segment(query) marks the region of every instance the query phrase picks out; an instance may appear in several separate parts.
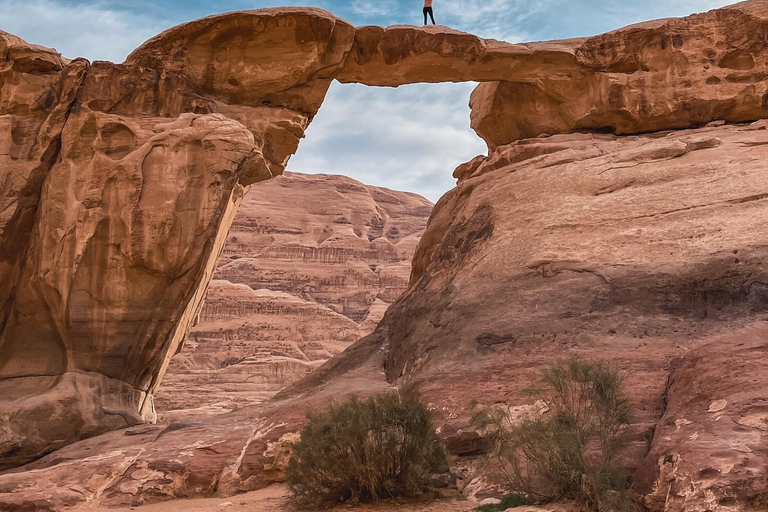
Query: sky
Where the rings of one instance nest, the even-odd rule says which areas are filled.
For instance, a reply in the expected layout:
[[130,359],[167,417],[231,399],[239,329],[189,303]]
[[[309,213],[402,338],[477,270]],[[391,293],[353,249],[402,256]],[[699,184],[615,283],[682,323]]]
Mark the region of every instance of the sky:
[[[343,174],[368,184],[420,193],[434,202],[455,184],[451,174],[456,166],[486,151],[485,143],[469,128],[468,99],[474,84],[414,84],[393,89],[334,83],[321,109],[287,168],[293,172]],[[193,0],[171,0],[160,2],[141,0],[0,0],[0,29],[17,35],[30,42],[55,48],[65,56],[120,62],[136,47],[148,38],[173,25],[215,13],[284,5],[304,5],[324,8],[356,25],[421,24],[421,0],[289,0],[291,4],[278,0],[222,0],[216,3]],[[728,5],[734,0],[433,0],[436,22],[488,38],[519,42],[590,36],[645,20],[686,15]]]

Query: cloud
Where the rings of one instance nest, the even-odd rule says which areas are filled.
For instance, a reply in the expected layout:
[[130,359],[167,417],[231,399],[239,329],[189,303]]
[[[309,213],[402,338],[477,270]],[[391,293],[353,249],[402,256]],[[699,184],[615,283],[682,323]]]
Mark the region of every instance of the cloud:
[[289,170],[308,173],[344,174],[368,184],[417,192],[435,201],[456,183],[451,174],[456,166],[486,151],[485,143],[469,128],[468,97],[475,84],[419,84],[390,88],[380,88],[334,83],[320,111],[307,131],[307,136],[288,165]]
[[457,29],[471,32],[483,37],[515,42],[526,40],[532,29],[530,21],[535,15],[547,12],[559,0],[541,0],[537,1],[523,0],[435,0],[435,7],[436,15],[444,18],[446,24]]
[[395,0],[352,0],[351,5],[351,11],[353,14],[367,18],[374,17],[386,16],[398,10],[398,2]]
[[[527,35],[526,40],[543,40],[590,36],[644,21],[662,18],[685,16],[697,12],[701,12],[731,4],[735,0],[647,0],[643,2],[628,2],[624,0],[544,0],[542,9],[534,9],[523,18],[519,18],[521,30]],[[508,23],[510,19],[504,19],[501,23]]]
[[0,10],[3,14],[0,20],[0,28],[21,37],[29,42],[55,48],[65,56],[71,58],[82,56],[92,60],[109,60],[120,63],[137,46],[168,26],[170,22],[126,10],[119,10],[102,3],[82,4],[72,4],[47,0],[0,0]]

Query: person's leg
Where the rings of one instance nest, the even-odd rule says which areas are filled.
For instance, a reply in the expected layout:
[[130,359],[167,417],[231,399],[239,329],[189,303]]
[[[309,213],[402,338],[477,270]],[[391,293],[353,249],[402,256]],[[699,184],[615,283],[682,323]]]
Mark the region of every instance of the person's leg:
[[[428,8],[429,15],[433,25],[435,25],[435,22],[433,12],[433,8],[431,7]],[[425,23],[426,25],[426,22]]]
[[425,7],[423,8],[424,24],[425,25],[427,25],[427,17],[428,9],[429,8]]

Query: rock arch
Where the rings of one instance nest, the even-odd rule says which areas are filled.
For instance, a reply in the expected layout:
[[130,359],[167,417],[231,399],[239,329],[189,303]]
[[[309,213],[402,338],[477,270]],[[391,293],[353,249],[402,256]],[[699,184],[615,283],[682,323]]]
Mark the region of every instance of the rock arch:
[[[123,64],[65,59],[53,50],[31,45],[10,34],[0,33],[0,182],[4,183],[0,217],[0,469],[19,465],[80,438],[153,419],[152,395],[200,309],[212,271],[239,202],[250,185],[281,173],[323,100],[331,80],[387,86],[418,82],[482,81],[471,97],[472,126],[492,149],[537,135],[586,131],[623,134],[698,126],[713,120],[744,121],[768,117],[768,85],[762,74],[768,59],[762,43],[768,35],[768,8],[765,1],[754,1],[701,15],[638,25],[593,38],[529,44],[509,44],[437,27],[359,27],[318,9],[267,9],[214,16],[169,29],[135,50]],[[456,177],[468,180],[483,162],[483,158],[461,168]],[[431,255],[421,252],[417,268],[423,268]]]

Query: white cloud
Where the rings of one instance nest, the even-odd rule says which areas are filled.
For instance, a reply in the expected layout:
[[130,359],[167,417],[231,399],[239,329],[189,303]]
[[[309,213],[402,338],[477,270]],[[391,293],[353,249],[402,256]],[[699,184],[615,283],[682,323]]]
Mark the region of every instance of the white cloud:
[[168,22],[128,11],[118,10],[109,7],[103,3],[81,4],[70,4],[48,0],[0,0],[0,29],[18,36],[29,42],[55,48],[65,56],[71,58],[82,56],[92,60],[106,60],[121,62],[136,47],[168,26]]
[[351,11],[355,14],[367,18],[371,17],[386,16],[398,10],[398,4],[397,0],[352,0],[351,5]]
[[526,41],[530,33],[529,20],[535,15],[545,12],[559,0],[541,0],[537,1],[525,0],[435,0],[434,8],[437,17],[444,18],[444,21],[437,20],[438,23],[442,23],[461,30],[471,32],[482,37],[514,42]]
[[368,184],[416,192],[434,201],[456,184],[451,175],[456,166],[486,151],[485,143],[469,128],[468,97],[475,84],[419,84],[390,88],[380,88],[334,83],[323,106],[310,127],[296,154],[289,163],[289,170],[311,173],[345,174]]

